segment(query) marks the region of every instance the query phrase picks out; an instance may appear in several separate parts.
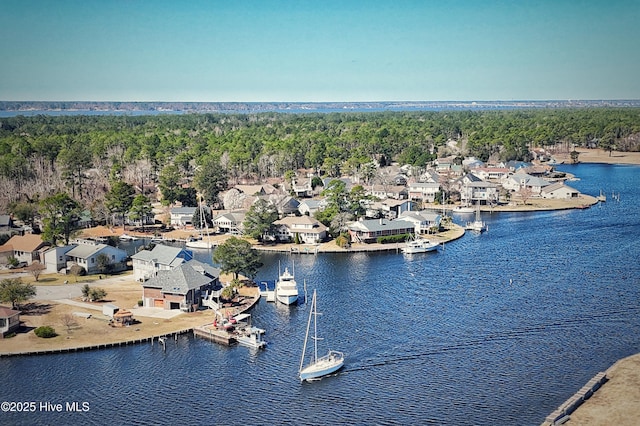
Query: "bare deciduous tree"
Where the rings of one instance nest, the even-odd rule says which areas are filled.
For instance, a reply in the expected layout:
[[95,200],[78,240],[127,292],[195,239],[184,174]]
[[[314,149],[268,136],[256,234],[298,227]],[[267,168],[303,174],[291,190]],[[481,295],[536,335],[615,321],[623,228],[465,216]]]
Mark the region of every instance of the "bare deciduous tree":
[[36,282],[38,281],[39,277],[44,270],[46,270],[46,266],[42,264],[38,261],[34,261],[32,264],[24,268],[24,270],[28,271],[34,278]]

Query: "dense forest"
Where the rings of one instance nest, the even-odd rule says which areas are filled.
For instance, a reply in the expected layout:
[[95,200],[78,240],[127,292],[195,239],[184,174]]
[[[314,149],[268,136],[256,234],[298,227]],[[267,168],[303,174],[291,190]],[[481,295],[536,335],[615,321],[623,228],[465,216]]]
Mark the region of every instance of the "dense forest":
[[[0,211],[6,211],[12,202],[38,200],[56,193],[65,192],[88,207],[101,202],[116,180],[141,187],[152,181],[160,183],[168,191],[188,181],[211,199],[230,182],[242,180],[256,182],[302,168],[313,169],[329,176],[355,173],[375,159],[383,164],[393,161],[423,167],[438,156],[451,154],[447,143],[455,141],[464,154],[484,160],[526,160],[532,147],[597,146],[608,150],[635,151],[640,150],[640,108],[579,108],[484,111],[393,112],[284,114],[280,113],[240,114],[172,114],[149,116],[110,115],[98,116],[19,116],[0,119]],[[205,185],[215,185],[206,191]]]

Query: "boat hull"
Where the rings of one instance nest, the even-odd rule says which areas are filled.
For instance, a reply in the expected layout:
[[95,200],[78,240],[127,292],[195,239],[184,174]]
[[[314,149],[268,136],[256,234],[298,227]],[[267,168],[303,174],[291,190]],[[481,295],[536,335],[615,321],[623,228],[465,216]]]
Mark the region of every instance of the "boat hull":
[[185,246],[190,248],[203,249],[211,249],[214,245],[210,242],[205,241],[201,240],[197,240],[199,241],[189,241],[185,243]]
[[334,351],[330,351],[327,355],[319,359],[314,363],[306,367],[300,371],[300,380],[303,381],[318,379],[333,373],[341,369],[344,365],[344,357],[342,353]]
[[298,295],[284,295],[278,294],[277,296],[277,300],[281,303],[282,303],[286,305],[290,305],[295,304],[298,298]]

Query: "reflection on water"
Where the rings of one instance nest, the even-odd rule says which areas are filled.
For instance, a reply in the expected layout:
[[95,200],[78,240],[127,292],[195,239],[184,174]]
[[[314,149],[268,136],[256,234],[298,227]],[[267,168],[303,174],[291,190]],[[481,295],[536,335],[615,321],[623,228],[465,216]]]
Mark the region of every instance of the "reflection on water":
[[[61,423],[167,424],[185,421],[194,424],[450,424],[462,425],[503,424],[537,424],[592,377],[618,359],[639,351],[640,326],[640,265],[639,169],[632,167],[581,165],[565,167],[584,179],[570,184],[585,193],[598,194],[600,187],[621,192],[621,203],[609,202],[591,209],[559,212],[483,214],[490,231],[479,236],[467,235],[437,253],[407,257],[397,253],[302,256],[265,254],[258,279],[276,279],[279,265],[295,265],[296,280],[319,292],[323,316],[320,333],[328,346],[346,352],[346,367],[336,376],[312,383],[299,383],[297,372],[309,307],[284,307],[261,301],[252,313],[254,324],[266,329],[267,350],[255,353],[243,347],[228,348],[186,336],[168,342],[166,353],[151,344],[85,353],[1,359],[3,383],[2,400],[90,401],[89,413],[7,413],[2,420],[10,424]],[[210,252],[196,252],[200,260],[209,260]]]

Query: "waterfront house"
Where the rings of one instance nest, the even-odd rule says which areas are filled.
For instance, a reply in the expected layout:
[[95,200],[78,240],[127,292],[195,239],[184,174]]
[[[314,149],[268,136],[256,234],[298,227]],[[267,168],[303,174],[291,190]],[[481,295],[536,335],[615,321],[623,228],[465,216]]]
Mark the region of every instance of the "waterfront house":
[[243,224],[245,217],[245,211],[236,211],[222,214],[213,219],[213,226],[221,233],[226,233],[234,235],[241,235],[243,228]]
[[431,233],[435,230],[439,229],[442,216],[439,214],[431,211],[424,210],[420,211],[406,211],[400,214],[399,219],[409,222],[414,224],[416,234],[426,234]]
[[42,256],[41,255],[50,245],[50,243],[43,241],[39,234],[27,234],[23,235],[13,235],[4,245],[0,246],[0,259],[7,263],[9,257],[13,257],[17,259],[18,262],[26,262],[29,266],[34,260],[42,261]]
[[180,207],[178,208],[172,208],[170,211],[170,225],[178,227],[185,227],[188,225],[192,225],[193,217],[197,207]]
[[374,219],[372,220],[365,220],[352,222],[347,225],[348,231],[350,233],[352,241],[357,242],[372,243],[376,242],[379,237],[407,234],[415,234],[415,224],[409,221],[403,220],[398,220]]
[[67,258],[66,254],[72,249],[77,246],[74,243],[70,245],[52,247],[43,252],[44,263],[47,272],[54,273],[66,270],[67,264]]
[[0,338],[4,338],[5,335],[12,333],[18,330],[20,326],[20,311],[14,310],[8,307],[0,306]]
[[281,241],[295,241],[296,235],[301,243],[309,244],[318,243],[327,238],[327,227],[313,217],[304,215],[306,216],[289,216],[276,221],[272,224],[275,226],[277,239]]
[[193,259],[193,255],[191,251],[183,248],[167,246],[158,243],[152,250],[143,250],[131,256],[133,268],[133,276],[136,281],[144,281],[156,276],[158,272],[173,269],[184,263]]
[[542,189],[550,184],[550,182],[540,178],[529,175],[525,173],[515,173],[501,183],[505,189],[512,191],[518,191],[523,188],[525,188],[531,191],[532,195],[539,196]]
[[408,198],[411,200],[419,200],[430,203],[434,203],[436,194],[440,191],[440,183],[422,182],[415,182],[408,185]]
[[170,270],[163,270],[153,277],[143,283],[143,306],[148,307],[154,307],[169,310],[179,309],[188,312],[194,311],[201,307],[204,299],[214,291],[219,290],[220,284],[219,279],[220,271],[216,268],[195,260],[191,260]]
[[72,249],[66,252],[67,268],[70,268],[74,263],[85,268],[87,274],[94,274],[104,272],[100,270],[99,266],[98,257],[104,255],[108,260],[111,268],[109,272],[118,272],[126,270],[127,266],[126,262],[127,258],[127,253],[123,250],[104,244],[99,244],[88,242],[87,243],[79,244]]
[[581,195],[579,191],[561,182],[555,182],[541,189],[541,195],[543,198],[554,199],[566,199],[577,198]]
[[461,199],[461,203],[467,205],[479,204],[484,205],[496,203],[499,197],[499,185],[493,182],[477,181],[469,182],[465,184],[460,192]]

